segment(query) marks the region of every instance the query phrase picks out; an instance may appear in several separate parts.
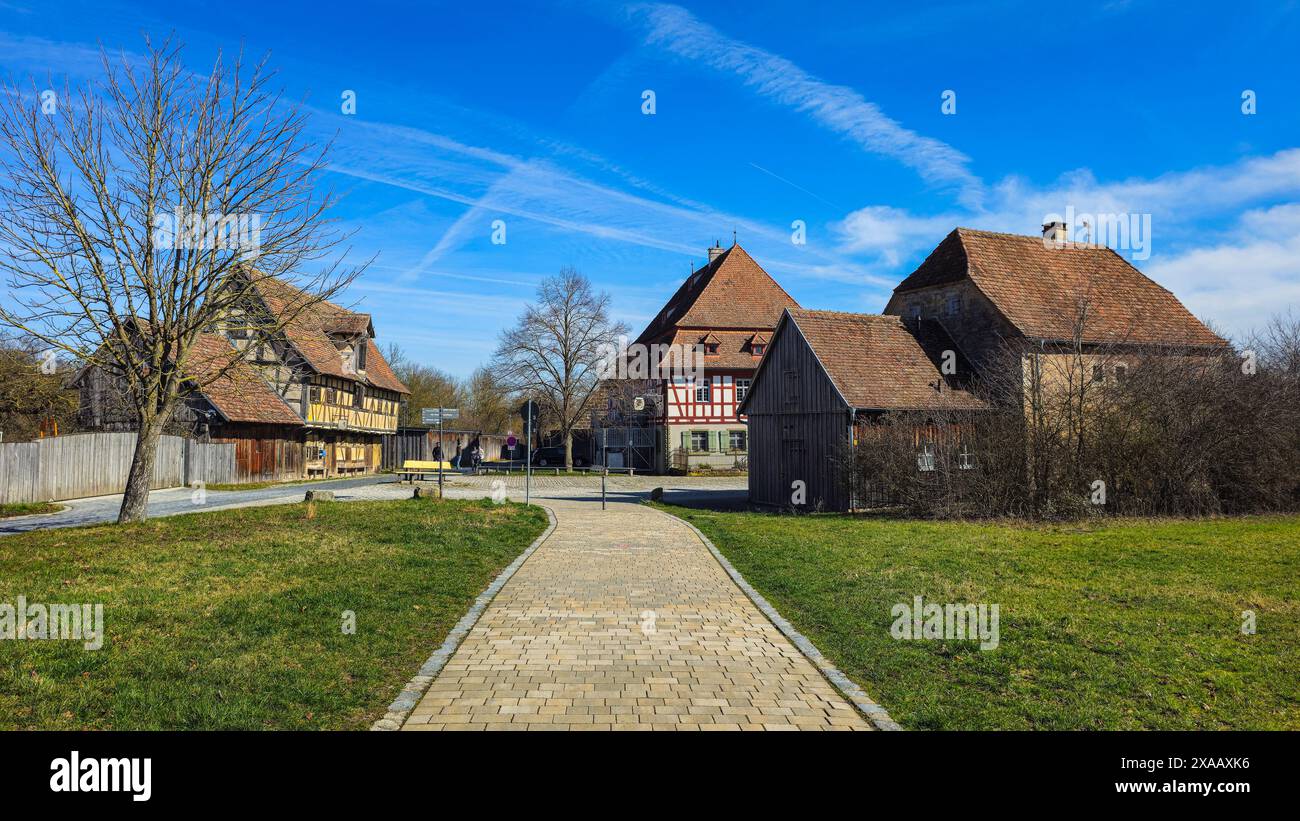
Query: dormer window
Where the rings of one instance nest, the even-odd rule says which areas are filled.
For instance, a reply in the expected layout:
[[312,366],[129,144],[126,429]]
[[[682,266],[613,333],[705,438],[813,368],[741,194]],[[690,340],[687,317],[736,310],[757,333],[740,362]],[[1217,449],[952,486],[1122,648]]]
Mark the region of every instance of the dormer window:
[[356,347],[356,364],[357,370],[364,372],[367,366],[367,352],[368,346],[364,340]]
[[704,337],[701,341],[706,356],[715,356],[719,355],[720,339],[711,333]]
[[758,358],[764,355],[769,340],[767,335],[762,333],[756,333],[749,339],[749,347],[753,357]]

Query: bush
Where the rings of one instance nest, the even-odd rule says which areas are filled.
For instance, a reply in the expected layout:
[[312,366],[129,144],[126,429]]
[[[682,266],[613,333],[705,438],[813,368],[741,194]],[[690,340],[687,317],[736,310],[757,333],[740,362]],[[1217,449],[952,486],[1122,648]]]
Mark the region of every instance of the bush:
[[914,515],[945,518],[991,516],[1071,519],[1094,515],[1201,515],[1296,510],[1300,503],[1300,320],[1277,319],[1238,349],[1174,350],[1118,343],[1104,347],[1077,342],[1050,348],[1010,348],[980,375],[974,389],[989,407],[982,411],[939,410],[893,413],[864,420],[858,428],[857,446],[844,458],[858,498],[901,505]]

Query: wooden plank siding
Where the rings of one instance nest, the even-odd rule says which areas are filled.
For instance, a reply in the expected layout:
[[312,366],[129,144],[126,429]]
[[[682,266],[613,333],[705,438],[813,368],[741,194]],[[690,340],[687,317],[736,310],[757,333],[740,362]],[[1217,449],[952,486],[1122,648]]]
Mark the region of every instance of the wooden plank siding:
[[804,509],[847,510],[850,495],[837,462],[848,443],[850,411],[794,322],[785,321],[776,332],[786,339],[773,339],[761,369],[752,386],[746,409],[749,433],[749,497],[752,504],[785,508],[792,507],[793,482],[804,481],[806,492]]
[[246,424],[227,424],[213,427],[211,442],[229,444],[233,447],[237,482],[276,481],[305,477],[305,444],[300,430],[285,426]]
[[[26,443],[0,444],[0,503],[54,501],[120,493],[124,491],[136,440],[135,433],[103,432],[62,436]],[[185,485],[198,481],[209,483],[234,481],[235,471],[234,446],[226,444],[204,444],[165,434],[159,440],[151,489],[158,489]]]

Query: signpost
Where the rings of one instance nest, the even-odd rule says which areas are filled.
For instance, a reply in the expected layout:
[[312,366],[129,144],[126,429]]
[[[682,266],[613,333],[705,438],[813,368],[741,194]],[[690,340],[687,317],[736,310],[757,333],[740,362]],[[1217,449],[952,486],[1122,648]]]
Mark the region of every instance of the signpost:
[[443,498],[443,488],[444,478],[443,463],[445,459],[445,451],[443,439],[443,423],[445,419],[459,419],[459,408],[422,408],[421,415],[422,423],[426,425],[438,424],[439,434],[438,440],[439,458],[438,469],[439,491],[439,499]]
[[530,504],[531,482],[531,459],[533,426],[538,413],[538,408],[534,400],[528,399],[520,409],[520,413],[525,421],[526,433],[525,468],[525,505]]

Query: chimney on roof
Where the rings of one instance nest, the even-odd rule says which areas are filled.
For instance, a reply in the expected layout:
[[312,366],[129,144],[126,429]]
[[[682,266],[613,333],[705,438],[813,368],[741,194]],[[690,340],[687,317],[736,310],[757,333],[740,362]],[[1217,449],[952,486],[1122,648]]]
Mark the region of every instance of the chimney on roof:
[[1068,239],[1068,225],[1062,221],[1052,221],[1042,225],[1044,243],[1065,244]]
[[715,241],[715,246],[711,247],[707,249],[708,257],[708,261],[711,263],[725,251],[720,248],[720,241]]

